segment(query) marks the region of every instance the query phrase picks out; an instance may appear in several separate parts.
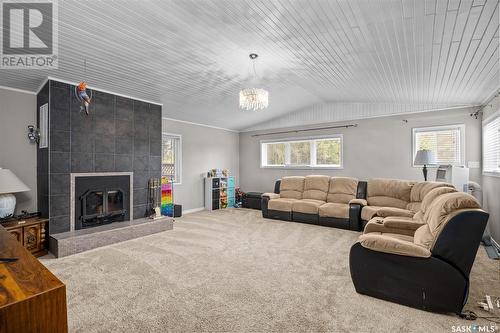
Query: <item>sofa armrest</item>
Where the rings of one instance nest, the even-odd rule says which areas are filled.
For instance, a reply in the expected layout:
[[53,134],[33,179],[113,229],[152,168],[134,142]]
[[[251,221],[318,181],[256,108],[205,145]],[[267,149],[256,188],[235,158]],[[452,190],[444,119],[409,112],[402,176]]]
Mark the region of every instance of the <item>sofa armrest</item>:
[[383,207],[377,210],[377,216],[384,217],[394,216],[409,217],[413,217],[415,213],[408,210],[399,208],[391,207]]
[[[422,225],[418,223],[414,223],[411,225],[403,225],[404,222],[400,222],[392,220],[398,217],[385,218],[379,217],[374,217],[368,222],[364,228],[363,232],[364,234],[373,233],[390,233],[410,236],[414,236],[416,229]],[[405,222],[408,224],[413,223],[411,222]],[[388,219],[393,221],[387,221]]]
[[276,199],[280,198],[280,194],[279,194],[268,192],[262,194],[262,197],[268,197],[270,199]]
[[367,205],[367,201],[365,199],[361,199],[357,198],[355,199],[351,199],[349,202],[349,204],[358,204],[362,206],[366,206]]
[[389,228],[404,229],[416,231],[420,226],[426,224],[422,222],[417,220],[413,220],[399,219],[396,217],[394,217],[389,219],[384,220],[383,225]]
[[270,199],[268,196],[266,196],[262,195],[261,200],[261,205],[262,217],[264,218],[268,218],[268,203]]
[[357,231],[361,231],[362,229],[361,216],[361,212],[362,206],[358,204],[350,204],[349,207],[349,229],[352,230]]
[[427,258],[431,256],[431,252],[424,247],[413,243],[395,238],[378,234],[368,233],[370,234],[364,234],[359,237],[358,240],[362,246],[366,248],[374,251],[392,254],[405,256]]
[[281,179],[279,179],[275,181],[274,192],[274,193],[279,194],[280,192],[281,183]]

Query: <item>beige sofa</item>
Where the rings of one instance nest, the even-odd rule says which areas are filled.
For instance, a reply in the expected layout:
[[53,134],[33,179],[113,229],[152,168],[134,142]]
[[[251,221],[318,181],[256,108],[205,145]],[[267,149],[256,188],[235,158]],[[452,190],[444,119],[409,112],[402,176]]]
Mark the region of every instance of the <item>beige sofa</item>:
[[423,199],[429,192],[435,188],[445,187],[454,188],[450,184],[439,182],[416,182],[404,180],[390,179],[371,179],[367,182],[366,201],[359,203],[363,205],[361,212],[361,220],[364,227],[369,220],[376,216],[381,217],[392,217],[396,216],[401,217],[412,218],[419,210]]
[[[324,225],[353,230],[363,230],[368,222],[375,217],[379,217],[369,228],[380,228],[385,224],[384,230],[407,221],[413,221],[414,216],[420,210],[423,200],[430,191],[436,188],[446,188],[454,191],[453,185],[439,182],[419,182],[403,180],[375,178],[365,182],[350,177],[332,177],[320,175],[285,177],[277,182],[275,189],[280,189],[275,193],[264,193],[262,197],[262,207],[263,217]],[[418,224],[418,219],[413,222]]]
[[347,229],[359,230],[359,207],[353,209],[356,211],[352,212],[349,203],[356,198],[358,191],[358,180],[353,178],[341,177],[332,177],[320,175],[310,175],[312,176],[298,177],[299,176],[285,177],[280,180],[279,193],[263,193],[262,211],[264,217],[293,221],[331,226]]

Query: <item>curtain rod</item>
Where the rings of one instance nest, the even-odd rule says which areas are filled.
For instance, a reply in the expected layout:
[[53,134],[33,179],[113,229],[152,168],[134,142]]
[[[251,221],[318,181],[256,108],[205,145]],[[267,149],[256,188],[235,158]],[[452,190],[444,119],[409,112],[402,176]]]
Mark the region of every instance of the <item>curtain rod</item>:
[[350,124],[346,125],[342,125],[323,127],[307,129],[293,130],[286,131],[272,132],[252,135],[252,137],[257,137],[267,135],[281,134],[292,133],[296,133],[308,131],[312,131],[330,129],[347,128],[356,127],[359,125],[357,124]]

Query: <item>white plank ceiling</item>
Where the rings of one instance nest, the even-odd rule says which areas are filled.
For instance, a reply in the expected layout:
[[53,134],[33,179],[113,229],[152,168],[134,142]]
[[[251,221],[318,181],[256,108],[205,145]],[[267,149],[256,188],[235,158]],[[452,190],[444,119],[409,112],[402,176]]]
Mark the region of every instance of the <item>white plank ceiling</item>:
[[[384,109],[384,105],[401,106],[402,110],[480,105],[499,87],[499,0],[382,0],[378,1],[290,0],[163,0],[87,1],[59,0],[59,70],[0,70],[0,86],[35,91],[47,75],[74,83],[84,78],[93,87],[165,104],[163,116],[238,130],[248,128],[314,105],[355,103],[364,106],[367,116],[395,111],[393,106]],[[248,55],[251,51],[260,54],[257,70],[260,77],[257,85],[270,91],[270,107],[262,112],[245,112],[238,109],[238,91],[248,85],[249,64]],[[83,59],[87,59],[87,72],[83,72]],[[327,108],[335,113],[338,108]]]

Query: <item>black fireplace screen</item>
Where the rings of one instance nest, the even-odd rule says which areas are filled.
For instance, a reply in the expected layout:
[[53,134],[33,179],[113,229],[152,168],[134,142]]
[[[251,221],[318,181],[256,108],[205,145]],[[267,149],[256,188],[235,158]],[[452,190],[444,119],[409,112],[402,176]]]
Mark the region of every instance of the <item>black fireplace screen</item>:
[[98,190],[87,190],[80,198],[82,210],[80,217],[81,224],[81,228],[87,228],[92,226],[120,221],[123,221],[125,216],[124,201],[124,192],[120,189],[102,189]]
[[75,178],[75,221],[75,230],[87,228],[109,223],[129,220],[131,207],[130,202],[130,175],[107,175],[105,176],[83,176]]

